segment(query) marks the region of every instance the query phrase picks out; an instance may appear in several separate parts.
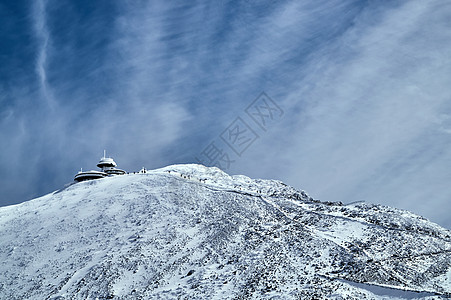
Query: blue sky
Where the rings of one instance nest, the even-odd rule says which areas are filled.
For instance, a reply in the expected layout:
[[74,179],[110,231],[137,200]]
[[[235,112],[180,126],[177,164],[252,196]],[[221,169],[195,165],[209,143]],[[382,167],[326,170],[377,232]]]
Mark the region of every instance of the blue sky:
[[[233,161],[227,169],[228,173],[260,178],[278,179],[307,192],[317,199],[347,202],[363,200],[410,210],[451,229],[451,167],[451,2],[442,0],[394,1],[307,0],[299,1],[218,1],[214,2],[176,1],[0,1],[0,177],[0,206],[18,203],[63,187],[80,168],[92,169],[105,148],[125,170],[152,169],[175,163],[194,163],[212,143]],[[262,129],[245,110],[264,92],[284,112],[271,119]],[[252,143],[242,151],[233,152],[221,137],[238,118],[255,133]]]

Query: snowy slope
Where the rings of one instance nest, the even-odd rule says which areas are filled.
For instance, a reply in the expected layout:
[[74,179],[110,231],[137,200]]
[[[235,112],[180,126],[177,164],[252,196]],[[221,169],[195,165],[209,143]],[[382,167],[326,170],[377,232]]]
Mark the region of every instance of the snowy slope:
[[257,299],[277,297],[292,299],[436,299],[451,296],[451,232],[406,211],[376,205],[358,204],[346,206],[339,203],[322,203],[278,181],[253,180],[244,176],[229,176],[218,169],[194,165],[176,165],[142,174],[132,174],[73,184],[63,190],[18,205],[0,208],[0,299],[151,299],[194,298],[215,299],[234,298]]

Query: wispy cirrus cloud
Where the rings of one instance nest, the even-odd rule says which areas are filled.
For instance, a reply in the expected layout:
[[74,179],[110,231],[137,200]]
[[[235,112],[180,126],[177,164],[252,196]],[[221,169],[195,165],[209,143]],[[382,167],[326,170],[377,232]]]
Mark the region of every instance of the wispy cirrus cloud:
[[[322,199],[347,201],[364,200],[405,208],[425,215],[449,227],[446,215],[436,208],[448,205],[451,192],[445,185],[451,174],[444,166],[451,158],[449,137],[437,125],[436,119],[450,109],[451,92],[445,83],[451,74],[449,70],[451,59],[447,51],[446,26],[451,7],[440,1],[410,2],[400,7],[390,8],[378,12],[377,20],[371,17],[373,10],[361,11],[353,21],[353,25],[335,39],[319,47],[300,73],[299,88],[291,90],[284,95],[285,105],[293,111],[299,110],[299,114],[293,114],[277,132],[278,140],[284,145],[278,154],[292,171],[280,177],[292,184],[302,186]],[[262,159],[264,150],[257,159]],[[268,155],[273,161],[274,155]]]
[[49,50],[50,39],[50,35],[49,30],[47,26],[46,13],[47,0],[39,0],[34,2],[34,7],[32,16],[33,20],[34,30],[37,42],[38,47],[37,51],[36,64],[35,68],[39,81],[43,99],[45,100],[47,105],[49,109],[53,109],[56,104],[50,87],[48,81],[46,68],[48,67],[47,58]]

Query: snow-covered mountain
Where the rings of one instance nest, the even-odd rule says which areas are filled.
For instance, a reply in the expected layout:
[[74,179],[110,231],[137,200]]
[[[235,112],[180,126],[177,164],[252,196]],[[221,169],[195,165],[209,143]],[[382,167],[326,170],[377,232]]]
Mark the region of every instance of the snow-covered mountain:
[[141,174],[131,174],[78,183],[56,192],[18,205],[0,208],[0,299],[225,299],[233,298],[332,299],[445,298],[451,296],[451,232],[409,212],[377,205],[319,202],[279,181],[250,179],[244,176],[229,176],[218,169],[194,165],[175,165]]

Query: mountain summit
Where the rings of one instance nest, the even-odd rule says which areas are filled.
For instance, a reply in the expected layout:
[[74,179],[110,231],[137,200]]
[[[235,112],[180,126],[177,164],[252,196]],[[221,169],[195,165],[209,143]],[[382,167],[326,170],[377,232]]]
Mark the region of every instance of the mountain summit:
[[222,299],[226,298],[341,299],[406,299],[419,298],[430,299],[445,298],[451,296],[451,232],[423,218],[406,211],[382,206],[359,203],[347,205],[314,200],[305,193],[274,180],[254,180],[244,176],[230,176],[218,169],[195,165],[175,165],[141,174],[132,174],[76,183],[64,189],[18,205],[0,208],[0,299],[161,299],[184,298]]

